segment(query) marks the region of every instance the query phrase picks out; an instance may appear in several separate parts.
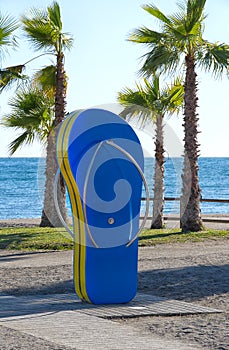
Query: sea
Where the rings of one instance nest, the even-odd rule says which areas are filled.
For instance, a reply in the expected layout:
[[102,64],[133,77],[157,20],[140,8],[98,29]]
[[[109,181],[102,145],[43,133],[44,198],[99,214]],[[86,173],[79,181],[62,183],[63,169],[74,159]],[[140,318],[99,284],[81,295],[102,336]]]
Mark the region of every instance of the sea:
[[[25,218],[40,218],[42,209],[45,178],[45,158],[0,158],[0,219]],[[209,158],[199,157],[199,179],[203,199],[224,199],[229,200],[229,158]],[[165,165],[165,197],[179,197],[181,193],[182,186],[181,179],[183,158],[167,158]],[[229,214],[229,203],[201,202],[201,212],[204,214]],[[153,186],[154,158],[145,158],[145,167],[144,171],[150,192],[150,196],[153,196]],[[165,214],[174,214],[179,213],[179,201],[165,201]],[[67,202],[68,209],[70,215],[70,204],[68,197]],[[142,202],[142,213],[144,210],[144,202]],[[142,196],[144,197],[145,193],[143,188]]]

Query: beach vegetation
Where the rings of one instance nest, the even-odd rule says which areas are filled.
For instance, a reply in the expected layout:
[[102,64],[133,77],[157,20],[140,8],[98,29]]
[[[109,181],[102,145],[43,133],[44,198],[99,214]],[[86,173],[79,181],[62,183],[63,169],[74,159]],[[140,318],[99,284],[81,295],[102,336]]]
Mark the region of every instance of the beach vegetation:
[[186,0],[178,3],[178,12],[167,16],[154,5],[142,5],[143,9],[159,22],[160,30],[150,29],[144,26],[134,30],[129,36],[128,40],[132,42],[139,43],[147,47],[147,51],[143,57],[143,63],[139,73],[145,77],[151,77],[155,71],[163,72],[166,75],[177,74],[184,71],[184,117],[183,121],[184,131],[184,155],[182,185],[181,208],[181,227],[183,232],[194,231],[201,231],[203,228],[203,223],[201,217],[200,206],[201,190],[199,185],[198,168],[199,147],[198,138],[198,123],[199,119],[197,110],[198,106],[198,89],[197,68],[203,69],[207,72],[212,72],[216,78],[227,72],[229,64],[229,46],[219,42],[211,43],[203,37],[204,29],[204,21],[206,17],[204,13],[206,0]]
[[[22,228],[14,227],[0,228],[0,249],[28,251],[51,250],[68,250],[73,249],[73,241],[71,237],[63,228],[35,227]],[[208,240],[229,239],[229,230],[211,230],[205,229],[198,232],[190,232],[183,234],[180,229],[174,228],[176,229],[147,229],[143,231],[139,238],[139,246],[153,246],[159,244],[167,244],[195,242],[204,242]]]
[[143,79],[143,84],[137,83],[135,89],[127,88],[123,89],[118,95],[118,100],[124,108],[120,115],[125,118],[137,117],[141,120],[141,124],[144,125],[144,122],[150,119],[155,123],[155,154],[154,177],[154,188],[153,213],[151,227],[153,229],[163,228],[164,188],[164,165],[165,161],[164,134],[164,121],[165,115],[170,116],[179,113],[183,103],[183,94],[184,90],[180,80],[177,78],[173,83],[162,88],[160,86],[160,75],[155,73],[148,79]]
[[150,246],[158,244],[186,243],[187,242],[203,242],[209,240],[225,239],[229,239],[229,230],[211,230],[204,228],[200,231],[194,231],[184,232],[180,229],[174,228],[175,229],[147,230],[143,231],[139,238],[139,246]]
[[0,229],[0,249],[19,250],[64,250],[73,249],[73,242],[71,236],[67,234],[64,228],[36,227],[29,228],[4,228]]

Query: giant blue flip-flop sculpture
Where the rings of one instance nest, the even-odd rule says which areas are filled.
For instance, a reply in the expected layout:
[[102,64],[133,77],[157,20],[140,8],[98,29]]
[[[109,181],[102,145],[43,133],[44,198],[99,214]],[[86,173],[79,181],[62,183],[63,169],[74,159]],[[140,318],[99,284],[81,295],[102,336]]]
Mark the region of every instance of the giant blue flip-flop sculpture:
[[[96,304],[125,303],[134,298],[137,288],[138,235],[145,222],[145,218],[139,228],[140,205],[143,181],[148,194],[147,186],[143,173],[144,161],[142,149],[138,138],[131,126],[121,118],[113,113],[100,109],[89,109],[81,112],[73,112],[67,116],[60,127],[57,139],[57,159],[61,173],[66,184],[70,198],[73,221],[74,247],[74,284],[77,295],[83,300]],[[148,203],[145,217],[147,217]]]

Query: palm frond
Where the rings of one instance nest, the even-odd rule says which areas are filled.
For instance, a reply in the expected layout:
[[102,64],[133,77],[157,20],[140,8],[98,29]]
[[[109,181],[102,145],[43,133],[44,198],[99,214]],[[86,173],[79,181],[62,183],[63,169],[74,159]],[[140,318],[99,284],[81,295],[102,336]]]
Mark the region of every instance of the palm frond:
[[185,63],[184,58],[187,55],[193,55],[195,58],[195,64],[205,68],[207,70],[213,69],[214,74],[218,75],[227,67],[229,63],[226,45],[222,44],[207,44],[203,38],[204,24],[204,20],[206,16],[204,12],[206,0],[182,0],[178,5],[178,11],[171,15],[167,16],[153,4],[143,5],[143,9],[159,20],[161,25],[161,31],[157,31],[142,27],[135,29],[129,37],[130,41],[144,44],[151,49],[141,57],[143,62],[142,66],[139,72],[141,76],[149,78],[154,72],[174,73],[178,69]]
[[203,46],[204,50],[198,53],[201,55],[201,59],[197,60],[199,61],[199,65],[207,71],[211,71],[212,70],[214,75],[217,77],[217,76],[222,74],[223,70],[227,70],[229,65],[229,46],[225,44],[222,44],[218,43],[212,44],[206,41],[205,40],[205,45]]
[[206,1],[207,0],[186,0],[185,4],[187,5],[185,6],[182,4],[178,4],[179,8],[180,8],[181,12],[178,14],[172,16],[178,20],[178,22],[185,24],[184,25],[185,33],[190,34],[193,32],[193,28],[195,28],[197,23],[200,25],[203,21],[205,17],[204,13],[204,9]]
[[154,104],[160,99],[160,88],[159,75],[154,73],[150,80],[144,79],[143,78],[144,83],[144,87],[142,87],[143,93],[144,93],[144,97],[147,102],[148,107],[155,109],[153,108],[155,108]]
[[150,117],[148,116],[152,114],[152,111],[149,110],[149,108],[142,106],[138,104],[129,104],[131,105],[127,105],[120,114],[121,117],[127,120],[131,119],[133,117],[137,117],[140,122],[141,120],[141,124],[144,124],[144,121]]
[[63,51],[61,50],[66,48],[71,49],[73,42],[73,38],[70,37],[69,33],[62,33],[62,24],[61,17],[60,8],[57,2],[54,2],[53,5],[48,7],[47,11],[39,9],[32,8],[29,15],[25,15],[20,18],[23,24],[23,28],[26,34],[28,40],[36,51],[45,50],[49,50],[49,52],[53,52],[57,53]]
[[5,90],[12,87],[13,84],[17,83],[17,85],[18,85],[23,82],[28,80],[28,76],[27,76],[24,74],[23,73],[25,66],[23,65],[19,65],[15,66],[7,67],[5,68],[0,70],[0,93],[4,90]]
[[[186,40],[186,35],[187,33],[184,26],[185,18],[185,16],[184,11],[175,14],[170,16],[165,16],[156,6],[152,5],[144,5],[143,7],[144,9],[162,22],[162,31],[163,32],[159,33],[156,32],[158,36],[158,40],[156,41],[155,39],[154,43],[159,43],[159,39],[160,40],[163,38],[168,43],[169,39],[173,38],[173,44],[176,45],[178,44],[180,40]],[[144,30],[141,34],[141,41],[134,40],[137,42],[143,42],[144,38],[144,35],[146,38],[147,34]],[[150,34],[150,30],[148,29],[148,30]]]
[[177,25],[177,24],[179,25],[180,23],[184,23],[184,21],[186,14],[186,7],[184,2],[178,2],[177,4],[179,11],[176,11],[178,12],[171,14],[173,15],[169,15],[169,17],[171,21],[174,24],[172,25]]
[[143,5],[142,8],[149,13],[164,23],[166,23],[168,25],[172,24],[171,23],[170,19],[163,14],[155,5],[151,4],[152,5]]
[[165,102],[164,103],[166,110],[166,114],[169,116],[179,113],[183,105],[184,99],[184,86],[182,83],[181,78],[176,78],[173,82],[172,84],[168,85],[165,89],[163,94],[165,98]]
[[33,141],[35,137],[35,134],[31,131],[25,131],[9,144],[9,154],[12,155],[20,148],[25,144],[31,144]]
[[11,46],[15,43],[13,42],[12,41],[12,35],[14,31],[18,28],[19,28],[19,23],[14,18],[7,15],[5,16],[0,13],[0,46],[2,49],[2,45],[11,45]]
[[128,107],[133,104],[136,105],[140,105],[146,107],[147,107],[144,99],[142,91],[140,86],[139,85],[137,90],[133,90],[129,88],[126,88],[121,91],[118,95],[118,101],[123,105],[127,107],[128,105]]
[[51,7],[50,5],[48,8],[48,16],[52,24],[57,27],[59,32],[60,31],[62,30],[62,25],[60,9],[59,4],[56,2],[54,2]]
[[54,98],[55,93],[56,89],[56,66],[54,65],[49,65],[51,66],[47,66],[42,69],[38,71],[34,74],[32,83],[36,88],[38,85],[38,88],[43,90],[48,97],[53,98]]
[[140,122],[141,126],[143,126],[146,120],[152,117],[152,112],[149,108],[144,89],[140,84],[136,84],[136,88],[135,90],[128,88],[123,89],[119,94],[118,96],[118,100],[124,107],[123,111],[120,114],[121,117],[128,120],[134,117],[137,117]]
[[142,76],[150,77],[155,71],[162,71],[166,72],[175,70],[180,60],[181,56],[181,55],[179,51],[176,47],[171,47],[163,45],[157,45],[149,52],[141,58],[145,58],[143,65],[139,72]]
[[23,115],[22,113],[18,114],[14,113],[9,114],[3,117],[1,124],[2,125],[6,127],[10,127],[16,129],[22,129],[27,130],[31,129],[31,125],[34,130],[37,130],[40,123],[40,121],[38,117],[37,119],[35,114],[34,116],[32,110],[30,114],[31,115]]
[[128,40],[134,42],[138,43],[153,44],[159,43],[162,39],[163,38],[163,34],[149,29],[145,27],[141,27],[141,28],[135,30],[129,35]]
[[41,10],[35,10],[35,9],[31,12],[35,13],[33,18],[27,17],[25,15],[21,17],[21,20],[23,24],[23,29],[25,32],[28,40],[36,51],[45,50],[49,50],[53,53],[55,42],[55,41],[53,37],[53,30],[49,23],[46,16],[42,18],[42,14]]
[[151,119],[151,120],[155,121],[158,116],[171,115],[179,112],[183,104],[184,89],[180,78],[176,78],[173,84],[162,89],[160,89],[160,75],[156,74],[153,74],[150,80],[146,79],[143,80],[144,84],[137,83],[135,89],[126,88],[120,92],[118,96],[118,100],[124,108],[120,115],[125,118],[131,118],[136,116],[143,126],[147,120]]
[[185,22],[185,28],[187,33],[190,33],[196,25],[198,23],[204,22],[203,21],[206,16],[205,16],[203,11],[205,6],[206,0],[188,0],[187,3],[187,12]]
[[4,16],[0,11],[0,61],[2,61],[4,57],[8,52],[8,48],[10,47],[14,49],[18,46],[17,40],[15,35],[13,33],[19,26],[18,22],[14,18],[9,16],[10,15],[6,15]]
[[70,35],[70,33],[69,33],[65,32],[67,33],[62,33],[61,36],[61,40],[63,49],[67,49],[70,50],[72,48],[74,40]]
[[53,127],[54,113],[54,99],[47,98],[41,90],[33,88],[31,85],[27,87],[22,89],[16,93],[16,95],[9,100],[9,105],[11,108],[11,112],[2,117],[1,125],[12,128],[18,130],[23,130],[30,135],[31,133],[37,136],[41,140],[45,139],[48,135]]

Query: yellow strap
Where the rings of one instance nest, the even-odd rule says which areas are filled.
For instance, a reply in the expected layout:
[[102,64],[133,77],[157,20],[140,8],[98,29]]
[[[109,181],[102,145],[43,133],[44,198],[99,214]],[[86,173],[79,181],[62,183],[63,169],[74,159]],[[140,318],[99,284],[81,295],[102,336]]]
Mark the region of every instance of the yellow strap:
[[86,237],[84,223],[84,214],[81,200],[79,190],[72,173],[68,157],[68,142],[70,133],[72,126],[78,115],[79,114],[75,114],[65,119],[62,125],[58,135],[57,144],[57,151],[59,166],[67,186],[71,202],[73,218],[73,224],[75,237],[74,248],[74,279],[75,287],[77,294],[80,298],[90,302],[87,294],[86,287]]

